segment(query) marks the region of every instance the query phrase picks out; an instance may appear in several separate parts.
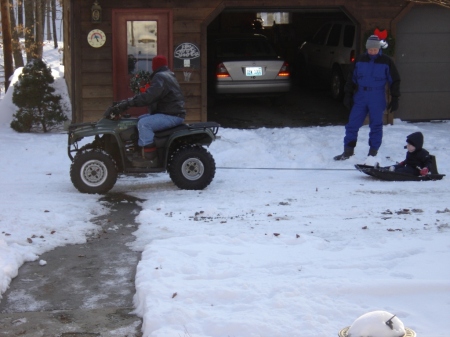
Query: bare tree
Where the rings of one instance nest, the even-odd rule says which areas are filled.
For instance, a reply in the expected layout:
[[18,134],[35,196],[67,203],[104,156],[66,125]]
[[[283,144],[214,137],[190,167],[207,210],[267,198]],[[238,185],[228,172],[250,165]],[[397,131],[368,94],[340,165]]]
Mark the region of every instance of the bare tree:
[[14,2],[13,0],[9,0],[10,4],[10,22],[11,26],[12,44],[13,55],[14,59],[14,63],[16,68],[25,66],[24,65],[24,63],[22,53],[22,47],[19,40],[19,33],[22,29],[22,27],[18,27],[16,24],[15,14],[14,9]]
[[12,46],[12,41],[10,19],[10,15],[9,0],[1,0],[1,13],[3,44],[4,60],[5,82],[5,92],[8,88],[10,83],[10,78],[13,74],[13,69]]
[[44,30],[44,23],[45,25],[44,18],[45,18],[44,13],[45,8],[44,4],[44,0],[35,0],[36,3],[35,8],[35,36],[36,52],[36,56],[38,59],[42,59],[43,53]]
[[46,21],[47,39],[48,41],[52,40],[51,20],[51,11],[50,0],[45,0],[45,5]]
[[56,17],[57,13],[56,8],[56,0],[51,0],[51,4],[52,20],[53,37],[54,43],[54,48],[57,49],[58,47],[58,42],[56,24]]
[[18,35],[19,33],[19,38],[23,38],[24,37],[23,30],[24,25],[23,18],[23,0],[18,0],[17,3],[17,17],[18,15],[17,25],[19,28]]
[[35,57],[35,48],[34,33],[35,29],[34,22],[34,4],[35,6],[34,0],[24,0],[25,18],[25,25],[24,29],[25,37],[25,46],[27,58],[27,62],[28,62]]
[[417,3],[428,4],[434,4],[442,6],[448,8],[450,8],[450,0],[408,0],[408,1]]

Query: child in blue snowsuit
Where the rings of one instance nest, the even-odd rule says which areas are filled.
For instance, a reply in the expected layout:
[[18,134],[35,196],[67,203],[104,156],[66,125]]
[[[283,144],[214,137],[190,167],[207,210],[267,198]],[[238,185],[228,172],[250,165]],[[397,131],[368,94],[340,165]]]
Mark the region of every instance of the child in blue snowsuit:
[[400,94],[400,77],[397,69],[391,58],[381,53],[381,43],[377,35],[371,35],[368,39],[366,43],[367,52],[357,57],[350,69],[345,87],[344,105],[351,110],[348,123],[345,127],[344,148],[344,153],[334,157],[335,160],[345,160],[354,154],[354,148],[356,147],[358,132],[368,114],[370,121],[369,125],[370,129],[369,138],[369,156],[376,156],[382,141],[383,125],[383,115],[387,105],[386,99],[385,86],[387,82],[389,84],[391,100],[387,110],[394,111],[398,110],[398,101]]
[[432,161],[428,151],[422,148],[424,140],[423,134],[420,132],[416,132],[407,136],[406,140],[407,144],[405,147],[408,151],[405,160],[395,165],[389,167],[390,171],[400,172],[418,176],[424,176],[428,174],[431,169]]

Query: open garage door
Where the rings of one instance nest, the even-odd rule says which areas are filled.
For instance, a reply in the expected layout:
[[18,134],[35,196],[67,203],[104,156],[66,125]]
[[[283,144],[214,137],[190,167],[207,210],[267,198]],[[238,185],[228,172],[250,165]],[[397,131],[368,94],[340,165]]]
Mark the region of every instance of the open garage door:
[[439,6],[432,5],[428,6],[414,6],[397,25],[396,63],[401,77],[401,93],[400,108],[396,116],[404,120],[417,120],[450,119],[450,9]]
[[[300,7],[267,8],[262,7],[226,7],[207,25],[208,95],[207,119],[218,122],[225,127],[249,128],[262,127],[289,127],[327,125],[344,125],[348,119],[348,111],[341,102],[331,96],[331,78],[334,62],[328,61],[327,68],[329,77],[323,79],[313,75],[307,77],[311,80],[299,81],[307,75],[299,71],[300,67],[299,47],[307,40],[311,39],[324,24],[331,22],[353,22],[349,15],[342,7]],[[250,48],[252,44],[242,40],[253,34],[265,36],[275,50],[277,61],[270,59],[255,49]],[[263,74],[271,73],[277,75],[286,63],[291,84],[289,91],[283,92],[279,78],[270,83],[266,81],[267,87],[263,88]],[[346,39],[340,29],[339,34],[333,34],[338,44]],[[354,29],[350,40],[352,45],[359,37]],[[331,55],[331,51],[323,49],[323,57]],[[261,73],[246,73],[252,68]],[[238,82],[243,78],[247,80],[243,85]],[[237,37],[236,42],[226,42]]]

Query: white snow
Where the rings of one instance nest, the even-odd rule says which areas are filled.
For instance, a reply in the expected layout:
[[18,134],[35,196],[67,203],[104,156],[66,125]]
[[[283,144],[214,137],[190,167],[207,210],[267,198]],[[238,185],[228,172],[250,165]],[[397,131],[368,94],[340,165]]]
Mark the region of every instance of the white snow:
[[[135,233],[136,239],[130,248],[142,251],[136,277],[135,312],[143,318],[143,335],[154,337],[210,337],[227,336],[314,337],[337,336],[338,332],[366,313],[380,310],[392,313],[420,337],[447,337],[450,330],[450,185],[448,176],[441,181],[421,182],[384,182],[373,179],[355,170],[352,165],[364,162],[368,151],[368,126],[362,127],[356,153],[348,161],[336,162],[331,158],[342,152],[343,126],[244,130],[221,128],[219,138],[210,148],[218,167],[214,181],[204,191],[187,191],[176,188],[167,174],[153,174],[146,178],[126,177],[119,179],[112,192],[126,193],[146,200],[136,218],[140,225]],[[70,161],[67,155],[67,136],[64,132],[47,134],[18,134],[8,127],[14,112],[9,91],[0,103],[0,187],[0,292],[4,293],[24,262],[39,260],[39,255],[58,246],[86,242],[86,235],[100,229],[90,220],[109,211],[99,201],[100,196],[81,194],[72,185],[69,177]],[[420,130],[425,136],[425,148],[437,157],[439,172],[450,174],[450,147],[449,122],[409,124],[396,119],[393,126],[385,126],[383,144],[376,159],[382,167],[404,159],[406,135]],[[67,98],[57,51],[46,49],[46,58],[58,76],[55,86]],[[370,329],[377,329],[376,324],[368,323]]]

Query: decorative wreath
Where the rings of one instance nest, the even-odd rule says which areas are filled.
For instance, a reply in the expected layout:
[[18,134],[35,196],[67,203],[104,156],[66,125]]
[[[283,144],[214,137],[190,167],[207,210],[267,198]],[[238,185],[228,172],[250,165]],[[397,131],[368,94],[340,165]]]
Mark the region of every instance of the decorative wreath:
[[130,87],[134,94],[137,94],[145,92],[150,85],[150,79],[151,73],[147,71],[142,70],[134,74],[133,74],[130,80]]

